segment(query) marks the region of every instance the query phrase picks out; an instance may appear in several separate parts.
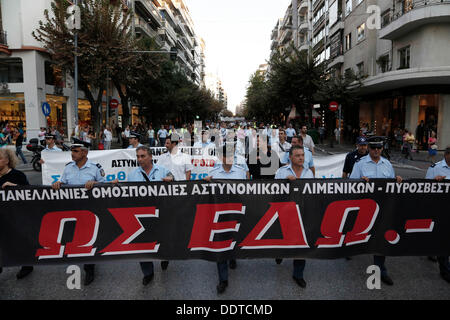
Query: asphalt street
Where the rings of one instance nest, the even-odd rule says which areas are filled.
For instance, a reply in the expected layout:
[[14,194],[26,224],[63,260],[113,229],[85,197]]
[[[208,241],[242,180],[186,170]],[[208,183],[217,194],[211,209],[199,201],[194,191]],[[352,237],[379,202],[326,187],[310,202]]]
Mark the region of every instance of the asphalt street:
[[[348,260],[344,259],[330,260],[308,260],[305,271],[306,289],[301,289],[292,279],[292,260],[283,260],[283,264],[277,265],[273,259],[249,260],[239,260],[237,269],[230,270],[229,285],[225,293],[218,296],[215,289],[218,280],[216,263],[195,260],[183,261],[172,261],[166,271],[162,271],[158,262],[155,263],[155,279],[147,286],[142,286],[142,275],[137,262],[116,262],[97,265],[95,281],[89,286],[81,285],[81,289],[68,290],[67,281],[69,276],[66,272],[67,266],[37,266],[31,275],[19,281],[15,277],[20,267],[4,268],[0,276],[0,300],[85,300],[119,300],[195,300],[199,299],[212,300],[218,299],[235,300],[247,299],[264,300],[308,300],[312,299],[365,300],[380,300],[415,299],[446,300],[450,299],[450,284],[441,279],[438,269],[438,264],[429,260],[425,257],[387,257],[386,265],[394,282],[393,286],[381,285],[381,289],[368,290],[366,282],[369,276],[366,272],[367,267],[373,263],[372,255],[360,255]],[[395,172],[405,178],[423,178],[430,163],[412,162],[394,164]],[[20,165],[19,169],[25,171],[31,184],[41,184],[41,174],[33,171],[29,165]],[[84,270],[81,276],[84,280]]]

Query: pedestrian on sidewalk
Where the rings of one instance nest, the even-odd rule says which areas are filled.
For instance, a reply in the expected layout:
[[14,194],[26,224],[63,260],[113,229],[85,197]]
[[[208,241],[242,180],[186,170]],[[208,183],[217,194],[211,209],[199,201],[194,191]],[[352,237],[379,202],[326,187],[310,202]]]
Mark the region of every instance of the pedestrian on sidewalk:
[[23,143],[24,137],[23,139],[23,134],[20,133],[18,129],[14,129],[13,134],[13,138],[15,141],[16,151],[16,155],[21,158],[24,164],[25,164],[29,163],[27,162],[25,157],[23,154],[22,149]]
[[[309,149],[312,153],[314,155],[315,153],[315,149],[314,151],[315,146],[314,142],[311,136],[307,134],[308,130],[308,127],[305,125],[304,124],[301,128],[301,132],[300,133],[303,139],[303,145]],[[292,142],[292,139],[291,140]]]
[[405,159],[408,159],[408,156],[412,162],[413,161],[412,154],[413,145],[415,141],[415,138],[413,134],[407,129],[405,129],[405,133],[403,137],[403,149],[402,153],[406,154],[405,155]]
[[431,159],[431,162],[433,163],[437,162],[435,160],[435,158],[437,154],[437,148],[438,150],[437,143],[436,132],[432,130],[431,135],[428,140],[428,155],[429,155],[428,159]]
[[148,127],[147,135],[149,140],[149,145],[150,147],[154,147],[155,143],[155,131],[152,127],[152,125],[151,123]]
[[104,132],[103,130],[104,140],[104,150],[109,150],[111,149],[112,137],[112,132],[110,126],[106,126]]

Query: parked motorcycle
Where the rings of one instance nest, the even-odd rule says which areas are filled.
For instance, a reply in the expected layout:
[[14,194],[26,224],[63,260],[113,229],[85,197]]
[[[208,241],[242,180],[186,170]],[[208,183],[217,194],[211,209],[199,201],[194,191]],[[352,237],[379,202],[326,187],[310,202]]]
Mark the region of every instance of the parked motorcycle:
[[[46,148],[40,144],[38,140],[39,139],[30,139],[30,140],[26,147],[29,151],[33,152],[33,156],[31,162],[34,170],[40,172],[41,172],[42,168],[42,166],[40,162],[41,158],[41,152]],[[59,147],[64,151],[70,151],[70,147],[64,143],[62,143]]]
[[27,150],[33,152],[33,154],[31,162],[32,165],[34,170],[39,172],[42,170],[40,162],[41,158],[41,152],[46,148],[40,144],[38,139],[34,138],[35,139],[30,139],[29,143],[26,146]]

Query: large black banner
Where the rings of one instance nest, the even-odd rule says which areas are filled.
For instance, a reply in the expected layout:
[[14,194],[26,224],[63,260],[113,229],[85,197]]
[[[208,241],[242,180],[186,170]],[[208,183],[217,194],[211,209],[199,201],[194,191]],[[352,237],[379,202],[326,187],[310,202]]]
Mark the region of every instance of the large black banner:
[[232,258],[242,259],[303,257],[307,258],[330,259],[362,254],[377,254],[391,256],[450,255],[450,216],[448,208],[450,183],[425,180],[410,180],[399,184],[391,180],[373,180],[369,182],[330,179],[326,180],[268,181],[230,181],[167,183],[130,183],[115,185],[98,185],[90,191],[80,187],[64,187],[59,190],[38,186],[11,188],[0,191],[0,266],[102,262],[121,259],[136,260],[154,260],[204,259],[214,261]]

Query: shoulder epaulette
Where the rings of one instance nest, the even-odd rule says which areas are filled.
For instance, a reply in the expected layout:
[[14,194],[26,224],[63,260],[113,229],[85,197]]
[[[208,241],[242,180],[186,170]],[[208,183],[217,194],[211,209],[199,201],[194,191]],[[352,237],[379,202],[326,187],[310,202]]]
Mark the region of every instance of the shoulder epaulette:
[[72,163],[72,161],[70,162],[69,162],[64,166],[66,166]]

